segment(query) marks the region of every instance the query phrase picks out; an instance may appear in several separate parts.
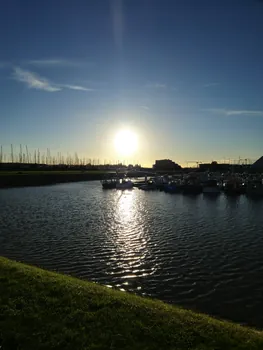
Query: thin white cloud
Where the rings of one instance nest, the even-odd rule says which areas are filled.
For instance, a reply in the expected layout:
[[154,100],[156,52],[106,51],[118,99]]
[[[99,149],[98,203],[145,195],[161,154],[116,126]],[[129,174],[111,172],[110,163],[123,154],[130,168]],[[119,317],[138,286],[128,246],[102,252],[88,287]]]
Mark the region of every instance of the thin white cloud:
[[86,64],[91,63],[89,62],[72,60],[60,59],[39,59],[35,60],[30,60],[25,62],[26,64],[31,65],[38,67],[77,67]]
[[145,85],[146,88],[159,89],[163,89],[167,87],[165,84],[159,83],[150,83]]
[[253,115],[257,116],[256,115],[260,116],[262,115],[263,117],[263,111],[259,110],[227,110],[226,113],[226,115]]
[[64,59],[50,58],[48,59],[43,59],[29,60],[17,62],[16,63],[12,62],[8,62],[0,61],[0,68],[11,67],[15,65],[19,66],[21,65],[32,66],[42,68],[55,68],[72,67],[72,68],[76,67],[89,66],[93,66],[94,64],[95,63],[87,60],[72,60]]
[[224,109],[220,109],[214,108],[216,109],[206,109],[203,111],[214,113],[223,115],[228,116],[242,115],[259,116],[263,116],[263,110],[240,110]]
[[208,83],[204,85],[205,88],[219,86],[220,84],[216,82],[211,82],[213,83]]
[[30,88],[52,92],[60,91],[61,89],[60,87],[56,86],[51,83],[46,79],[39,76],[35,73],[28,71],[22,69],[18,67],[17,66],[14,70],[13,74],[13,78],[18,81],[24,83]]
[[42,60],[31,60],[26,62],[29,64],[42,66],[59,65],[63,65],[68,62],[64,60],[52,59],[46,59]]
[[13,77],[15,80],[23,83],[27,85],[27,87],[39,90],[42,90],[50,92],[55,92],[59,91],[63,89],[67,89],[81,91],[94,91],[93,89],[87,88],[82,86],[69,84],[56,84],[43,77],[41,77],[35,73],[21,69],[20,67],[16,67],[15,69],[14,67]]
[[93,91],[95,90],[91,88],[87,88],[82,86],[75,85],[71,85],[65,84],[67,85],[59,85],[59,87],[65,88],[73,90],[84,91]]
[[145,105],[142,105],[139,107],[145,110],[149,110],[150,108],[149,107]]

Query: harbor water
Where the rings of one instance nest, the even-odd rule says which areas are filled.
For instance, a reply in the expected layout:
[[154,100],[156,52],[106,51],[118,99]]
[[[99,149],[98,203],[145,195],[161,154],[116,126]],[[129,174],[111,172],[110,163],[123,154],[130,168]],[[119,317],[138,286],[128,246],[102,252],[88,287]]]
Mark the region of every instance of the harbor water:
[[257,327],[263,328],[263,230],[263,200],[250,199],[245,196],[227,197],[223,194],[217,196],[169,194],[157,191],[146,192],[135,189],[127,191],[103,190],[99,182],[95,181],[40,187],[6,189],[0,190],[0,255],[35,265],[97,282],[121,290],[148,296],[222,318]]

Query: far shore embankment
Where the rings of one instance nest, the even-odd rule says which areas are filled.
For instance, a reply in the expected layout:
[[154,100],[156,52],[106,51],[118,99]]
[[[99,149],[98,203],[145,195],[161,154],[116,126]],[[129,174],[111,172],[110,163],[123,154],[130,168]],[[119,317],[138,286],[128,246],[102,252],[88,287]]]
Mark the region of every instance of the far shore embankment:
[[110,175],[110,173],[94,171],[86,172],[69,171],[65,171],[55,172],[57,171],[41,172],[42,171],[36,172],[33,171],[29,172],[2,172],[0,175],[0,188],[26,187],[33,186],[40,186],[51,185],[61,183],[78,182],[85,181],[102,180],[106,175]]
[[[4,171],[0,172],[0,189],[7,188],[39,186],[52,185],[61,183],[65,183],[86,181],[90,181],[101,180],[106,177],[112,177],[116,176],[116,171],[70,171],[66,170],[64,171]],[[134,177],[144,176],[145,174],[133,172],[127,176]],[[122,178],[125,174],[124,172],[117,175]]]

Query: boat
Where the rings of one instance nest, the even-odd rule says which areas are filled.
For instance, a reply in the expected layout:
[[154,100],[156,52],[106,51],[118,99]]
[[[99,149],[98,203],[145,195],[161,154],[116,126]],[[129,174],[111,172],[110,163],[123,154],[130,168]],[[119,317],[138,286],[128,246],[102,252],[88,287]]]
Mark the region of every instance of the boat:
[[133,187],[135,187],[139,188],[147,183],[144,181],[136,181],[134,182],[133,183]]
[[191,194],[196,195],[202,193],[202,186],[197,184],[186,184],[182,186],[182,193],[185,194]]
[[246,192],[246,185],[240,181],[238,180],[228,180],[223,182],[223,187],[222,185],[223,190],[226,195],[238,195],[245,194]]
[[156,183],[152,180],[148,180],[147,183],[144,184],[139,187],[139,189],[146,191],[150,191],[158,189],[157,188]]
[[182,185],[182,193],[185,194],[198,194],[202,193],[203,188],[202,187],[201,183],[200,183],[199,179],[192,177],[190,177],[185,179]]
[[213,179],[209,179],[203,183],[203,193],[205,194],[209,194],[213,195],[220,194],[221,192],[221,190],[218,184],[217,180]]
[[253,181],[248,183],[246,191],[247,196],[256,197],[263,197],[263,185],[262,180],[255,180]]
[[165,187],[169,184],[169,178],[166,174],[165,176],[156,176],[153,180],[155,184],[157,189],[161,191],[163,191]]
[[181,193],[182,189],[182,185],[179,182],[173,181],[169,182],[168,184],[164,185],[163,191],[167,193]]
[[113,178],[111,179],[103,179],[101,182],[103,190],[104,189],[115,189],[116,187],[117,179]]
[[132,189],[133,187],[133,182],[131,180],[127,179],[119,179],[116,183],[116,189],[123,189],[121,190],[128,189]]

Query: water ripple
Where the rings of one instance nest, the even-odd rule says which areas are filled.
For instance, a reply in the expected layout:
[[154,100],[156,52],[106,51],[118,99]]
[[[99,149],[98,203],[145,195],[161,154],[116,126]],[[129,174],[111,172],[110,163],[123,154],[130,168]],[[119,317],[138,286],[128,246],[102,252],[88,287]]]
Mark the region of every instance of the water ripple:
[[0,190],[0,254],[5,256],[102,283],[108,286],[158,298],[221,317],[263,328],[263,317],[260,312],[263,306],[263,268],[262,201],[254,201],[245,197],[233,198],[222,196],[212,199],[202,196],[193,196],[169,195],[159,192],[146,193],[138,190],[125,192],[117,191],[102,191],[99,182],[86,182],[46,187]]

